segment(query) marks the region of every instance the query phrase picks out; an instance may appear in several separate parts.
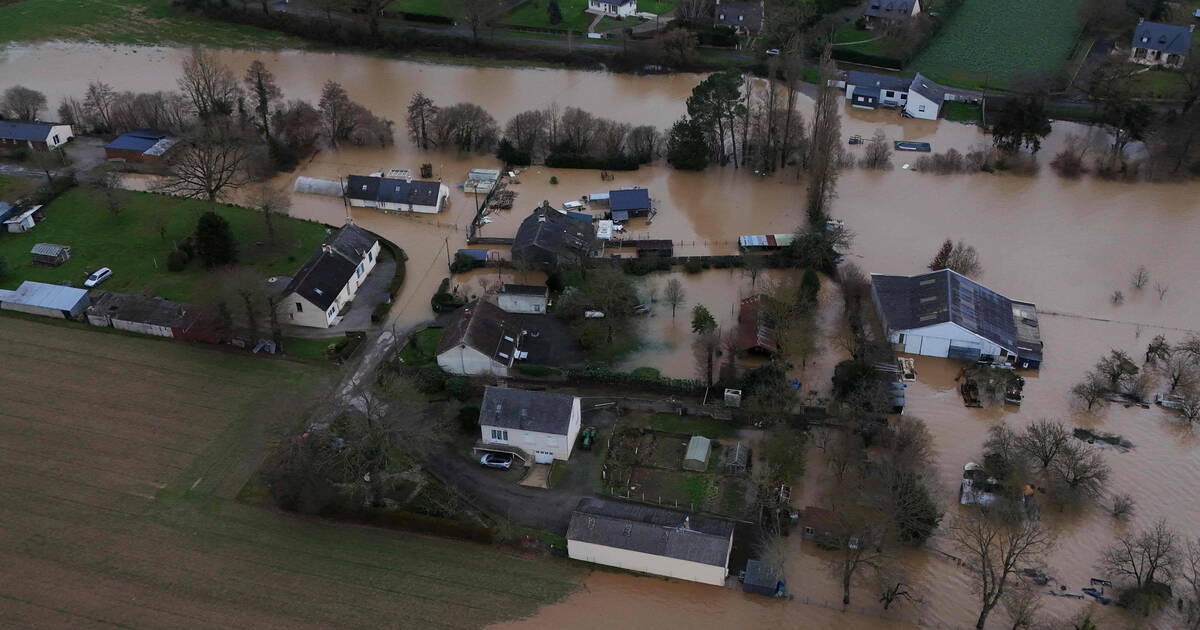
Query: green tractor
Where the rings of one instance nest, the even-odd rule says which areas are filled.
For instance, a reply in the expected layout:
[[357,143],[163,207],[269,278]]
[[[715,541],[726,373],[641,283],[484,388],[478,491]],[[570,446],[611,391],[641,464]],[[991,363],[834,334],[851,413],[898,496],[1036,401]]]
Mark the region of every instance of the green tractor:
[[581,433],[581,442],[580,447],[584,450],[591,450],[597,433],[597,428],[593,426],[588,426]]

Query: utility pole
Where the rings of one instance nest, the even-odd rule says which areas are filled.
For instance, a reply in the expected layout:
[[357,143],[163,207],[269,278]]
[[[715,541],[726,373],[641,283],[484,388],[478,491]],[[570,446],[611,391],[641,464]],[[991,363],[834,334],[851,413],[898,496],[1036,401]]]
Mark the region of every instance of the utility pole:
[[452,259],[450,256],[448,245],[448,236],[444,238],[445,250],[447,257],[448,272],[452,274]]

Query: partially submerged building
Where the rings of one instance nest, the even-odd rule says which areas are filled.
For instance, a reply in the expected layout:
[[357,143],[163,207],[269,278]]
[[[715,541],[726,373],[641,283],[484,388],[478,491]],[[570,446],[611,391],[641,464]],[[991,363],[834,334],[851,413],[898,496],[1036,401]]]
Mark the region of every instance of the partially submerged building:
[[942,270],[911,276],[871,274],[872,298],[888,339],[898,352],[971,361],[985,361],[1035,369],[1041,365],[1043,344],[1040,337],[1036,305],[1003,296],[951,270]]
[[525,334],[519,325],[509,322],[505,312],[495,304],[481,299],[476,299],[454,312],[445,328],[437,349],[437,363],[447,373],[462,375],[486,375],[506,377],[518,358],[522,356],[519,348]]
[[568,556],[574,559],[635,571],[693,581],[723,587],[727,576],[735,524],[726,520],[637,504],[591,498],[581,500],[571,517],[567,533]]
[[576,396],[486,386],[479,417],[481,440],[475,450],[510,452],[523,459],[527,465],[534,463],[548,464],[556,460],[568,460],[580,431],[581,417],[580,399]]
[[73,139],[72,126],[54,123],[7,121],[0,121],[0,147],[5,148],[23,147],[36,150],[57,149]]
[[742,300],[740,306],[737,319],[736,340],[738,352],[771,356],[775,355],[779,350],[779,344],[774,329],[767,323],[763,307],[764,301],[768,299],[765,295],[755,295]]
[[499,170],[495,169],[470,169],[466,180],[463,187],[464,191],[468,194],[485,194],[490,193],[497,183],[501,174]]
[[593,225],[589,222],[577,221],[544,203],[532,212],[521,224],[516,234],[512,247],[512,259],[523,261],[535,269],[546,270],[578,266],[592,253],[596,239]]
[[148,130],[134,130],[122,134],[105,146],[105,156],[107,160],[140,163],[152,163],[160,160],[177,144],[178,139],[163,132]]
[[437,213],[442,210],[449,196],[449,188],[439,182],[413,180],[409,178],[392,178],[377,176],[349,175],[347,179],[344,194],[351,206],[372,208],[387,212]]
[[503,284],[498,298],[499,306],[502,310],[512,313],[530,313],[539,314],[548,312],[549,291],[546,285]]
[[629,189],[613,190],[609,192],[609,206],[611,214],[610,218],[615,221],[625,221],[632,217],[648,217],[652,212],[653,208],[648,189],[642,188],[633,188]]

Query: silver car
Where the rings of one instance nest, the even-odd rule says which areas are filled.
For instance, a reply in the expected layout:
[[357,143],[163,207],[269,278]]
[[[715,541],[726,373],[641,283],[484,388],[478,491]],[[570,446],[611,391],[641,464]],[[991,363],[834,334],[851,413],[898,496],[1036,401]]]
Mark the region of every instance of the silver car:
[[514,460],[514,455],[507,453],[487,453],[481,457],[480,464],[487,467],[506,470],[511,468]]

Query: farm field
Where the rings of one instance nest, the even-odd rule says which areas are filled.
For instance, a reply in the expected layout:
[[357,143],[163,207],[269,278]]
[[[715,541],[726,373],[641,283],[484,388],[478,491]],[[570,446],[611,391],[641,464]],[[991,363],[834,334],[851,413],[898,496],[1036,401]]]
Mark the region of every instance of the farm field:
[[395,14],[408,13],[424,15],[432,15],[458,18],[462,16],[463,10],[461,3],[457,3],[452,0],[400,0],[389,5],[384,14]]
[[272,48],[301,47],[303,42],[277,33],[247,26],[224,23],[172,9],[168,0],[22,0],[10,4],[0,3],[0,42],[37,41],[56,39],[122,44],[163,44],[170,43],[240,48]]
[[914,63],[911,68],[939,82],[966,88],[977,88],[986,83],[997,88],[1015,87],[1017,82],[1027,76],[1065,71],[1068,60],[1072,55],[1080,27],[1078,13],[1081,0],[1058,0],[1052,3],[1041,0],[967,0]]
[[297,392],[315,387],[328,372],[307,364],[262,359],[167,341],[135,338],[5,316],[0,318],[0,386],[6,393],[0,416],[0,543],[0,617],[6,627],[155,628],[480,627],[499,620],[532,614],[538,605],[566,596],[580,572],[565,563],[509,554],[494,548],[288,516],[233,500],[259,462],[271,438],[298,422],[287,413],[257,414],[258,409],[288,409]]
[[[7,259],[10,270],[0,287],[13,289],[25,280],[81,286],[90,271],[106,266],[112,268],[115,274],[100,287],[105,290],[156,295],[172,300],[188,301],[208,274],[195,259],[182,272],[168,272],[165,259],[175,244],[193,232],[199,215],[213,208],[206,202],[131,191],[121,191],[121,210],[115,217],[106,209],[103,196],[83,187],[76,187],[43,208],[47,219],[25,234],[6,234],[0,241],[0,255]],[[239,250],[239,265],[263,277],[293,274],[325,237],[326,227],[318,223],[277,216],[273,219],[276,231],[276,246],[268,242],[265,223],[260,214],[243,208],[221,205],[214,210],[228,220]],[[72,259],[57,267],[32,266],[29,251],[35,244],[45,242],[72,246]]]

